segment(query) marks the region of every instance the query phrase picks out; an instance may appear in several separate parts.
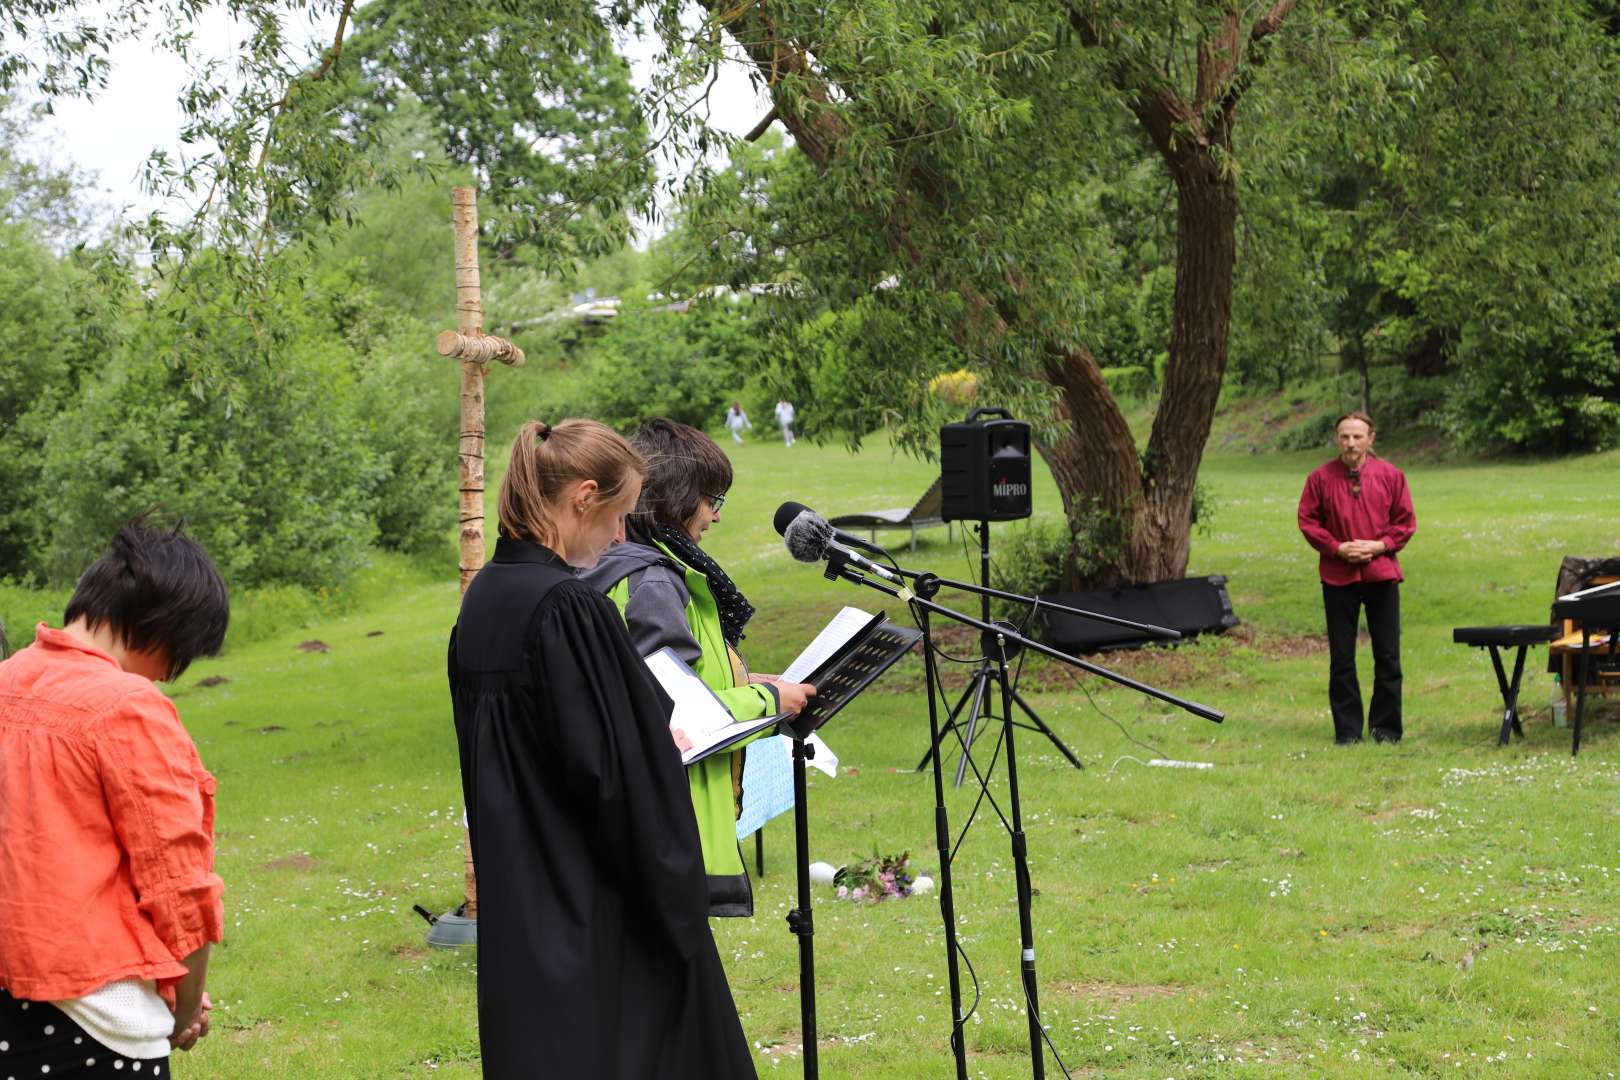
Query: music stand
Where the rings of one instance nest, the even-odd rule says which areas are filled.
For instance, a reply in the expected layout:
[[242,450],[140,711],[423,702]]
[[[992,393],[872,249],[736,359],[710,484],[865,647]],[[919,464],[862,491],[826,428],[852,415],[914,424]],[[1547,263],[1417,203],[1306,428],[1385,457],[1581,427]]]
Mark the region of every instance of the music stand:
[[798,938],[799,948],[803,1075],[809,1080],[819,1077],[815,1006],[812,898],[809,865],[806,764],[815,749],[805,741],[924,637],[919,631],[893,624],[880,614],[801,681],[816,685],[816,694],[798,717],[783,723],[793,743],[794,827],[798,906],[786,914],[789,930]]

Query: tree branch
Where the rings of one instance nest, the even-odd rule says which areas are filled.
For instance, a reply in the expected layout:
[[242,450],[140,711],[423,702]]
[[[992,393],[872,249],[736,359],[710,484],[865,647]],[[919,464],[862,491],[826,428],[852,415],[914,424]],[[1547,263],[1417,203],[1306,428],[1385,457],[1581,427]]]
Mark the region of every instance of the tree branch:
[[[288,107],[291,101],[293,88],[301,81],[318,82],[328,75],[340,57],[345,38],[347,25],[356,0],[344,0],[332,45],[325,52],[318,68],[305,79],[295,78],[289,83],[281,98],[271,106],[272,113],[266,127],[265,137],[254,171],[262,176],[273,144],[275,123]],[[274,201],[272,196],[267,195],[265,210],[254,249],[255,260],[261,256],[265,240],[270,234]]]
[[743,136],[743,141],[750,143],[758,141],[769,129],[780,115],[774,103],[769,111],[748,133]]
[[1197,69],[1194,102],[1194,111],[1201,116],[1218,98],[1236,73],[1238,65],[1239,12],[1234,8],[1228,7],[1224,14],[1221,29],[1199,42],[1197,53]]
[[1252,72],[1263,64],[1265,55],[1261,47],[1264,41],[1279,30],[1281,26],[1297,5],[1297,0],[1278,0],[1251,28],[1243,70],[1236,75],[1221,100],[1220,108],[1226,130],[1230,131],[1238,103],[1252,81]]

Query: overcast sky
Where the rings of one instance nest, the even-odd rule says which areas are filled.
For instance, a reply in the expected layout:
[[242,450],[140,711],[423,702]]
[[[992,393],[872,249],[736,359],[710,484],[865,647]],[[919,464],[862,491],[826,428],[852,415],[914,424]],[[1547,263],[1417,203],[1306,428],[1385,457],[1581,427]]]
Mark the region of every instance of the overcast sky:
[[[187,71],[173,55],[156,50],[149,39],[122,43],[113,51],[109,87],[93,101],[57,101],[54,117],[34,149],[60,162],[69,160],[96,174],[98,192],[110,211],[142,216],[158,204],[139,188],[141,164],[157,146],[178,152],[181,115],[177,99]],[[739,64],[726,66],[711,97],[711,121],[719,128],[739,135],[749,130],[768,112],[769,102],[756,93]],[[196,39],[201,52],[224,56],[241,36],[220,9],[210,7],[198,25]],[[626,47],[638,87],[649,79],[654,43],[639,40]],[[311,42],[329,43],[335,19],[296,27],[298,37]]]

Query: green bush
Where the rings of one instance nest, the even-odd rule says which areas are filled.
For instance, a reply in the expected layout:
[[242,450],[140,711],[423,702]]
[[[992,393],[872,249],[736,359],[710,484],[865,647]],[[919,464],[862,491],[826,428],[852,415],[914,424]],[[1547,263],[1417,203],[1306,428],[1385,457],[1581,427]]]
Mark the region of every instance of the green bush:
[[759,347],[748,323],[748,307],[721,300],[696,304],[684,314],[658,310],[627,309],[614,319],[600,339],[586,346],[582,400],[583,413],[624,431],[660,415],[706,430],[718,425],[730,401],[740,397],[744,378]]
[[1129,366],[1101,368],[1101,373],[1110,390],[1116,398],[1127,399],[1133,398],[1138,399],[1150,396],[1158,388],[1153,367],[1142,365],[1127,365]]
[[1620,353],[1615,345],[1620,332],[1611,326],[1595,326],[1576,336],[1554,341],[1502,343],[1501,351],[1464,367],[1450,384],[1444,414],[1444,427],[1458,444],[1484,446],[1507,444],[1520,449],[1561,453],[1606,449],[1620,444]]
[[[1004,591],[1033,596],[1043,596],[1061,591],[1064,574],[1064,564],[1071,542],[1071,534],[1064,519],[1032,519],[992,537],[991,587]],[[994,600],[991,605],[992,617],[1024,625],[1029,612],[1028,606],[1008,601]]]
[[1331,408],[1316,411],[1308,418],[1283,430],[1274,441],[1275,448],[1284,451],[1294,451],[1329,448],[1335,445],[1335,421],[1345,410]]
[[57,413],[74,397],[81,375],[104,360],[116,321],[92,287],[88,276],[68,258],[59,258],[34,239],[26,227],[0,220],[0,356],[6,358],[0,364],[0,575],[24,576],[38,573],[51,520],[38,512],[42,489],[43,447]]
[[[89,379],[76,402],[53,419],[45,450],[40,515],[52,524],[45,569],[52,582],[70,582],[123,520],[151,505],[184,519],[234,588],[283,583],[317,586],[339,583],[363,562],[379,534],[375,509],[394,498],[394,459],[367,443],[374,426],[367,411],[388,408],[409,415],[408,392],[362,398],[364,362],[346,333],[362,333],[366,322],[351,282],[306,283],[289,274],[280,292],[262,303],[263,321],[280,329],[268,339],[223,297],[207,294],[208,263],[200,261],[189,293],[176,294],[139,318],[115,355]],[[171,356],[188,356],[188,371],[169,366]],[[427,515],[418,493],[413,509]]]
[[426,337],[415,324],[398,327],[365,357],[355,379],[355,419],[372,460],[370,501],[379,545],[384,548],[420,556],[451,552],[456,516],[457,429],[459,424],[459,377],[454,364],[435,365],[420,347]]

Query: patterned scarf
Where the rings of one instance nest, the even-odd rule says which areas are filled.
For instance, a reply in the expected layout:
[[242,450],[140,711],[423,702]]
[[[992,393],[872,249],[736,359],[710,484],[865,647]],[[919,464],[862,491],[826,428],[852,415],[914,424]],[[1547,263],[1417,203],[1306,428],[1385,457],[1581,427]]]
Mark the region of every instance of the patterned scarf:
[[682,529],[662,523],[655,523],[652,527],[653,536],[674,552],[683,563],[704,575],[716,600],[723,636],[732,647],[736,648],[743,636],[743,629],[756,610],[717,563]]

